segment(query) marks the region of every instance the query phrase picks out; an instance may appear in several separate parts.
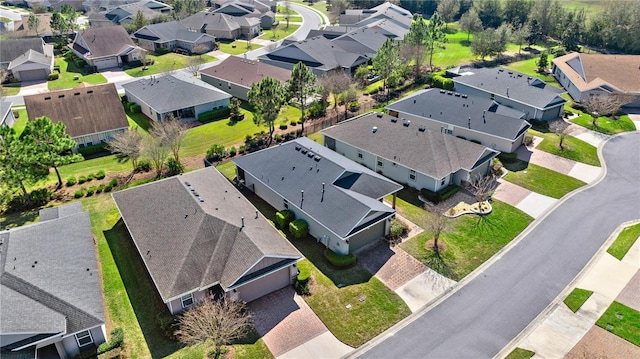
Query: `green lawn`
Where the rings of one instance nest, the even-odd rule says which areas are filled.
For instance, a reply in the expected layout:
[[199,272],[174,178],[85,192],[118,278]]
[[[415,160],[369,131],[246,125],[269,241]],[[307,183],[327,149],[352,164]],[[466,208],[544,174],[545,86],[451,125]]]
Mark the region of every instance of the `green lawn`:
[[233,55],[237,55],[242,54],[246,52],[258,49],[263,46],[255,43],[248,44],[246,40],[237,40],[229,43],[223,42],[218,42],[218,49],[223,52]]
[[535,136],[542,137],[545,139],[535,148],[564,158],[594,166],[600,166],[600,161],[597,154],[597,149],[596,147],[577,138],[567,135],[563,141],[563,149],[560,148],[559,144],[560,140],[559,136],[554,133],[545,133],[533,130],[529,130],[529,133]]
[[14,83],[16,84],[12,84],[2,85],[2,90],[1,95],[4,96],[13,96],[18,95],[21,89],[21,84],[19,83]]
[[301,26],[297,24],[290,24],[288,28],[286,26],[286,22],[280,22],[279,25],[269,30],[264,30],[260,38],[265,40],[269,40],[273,39],[278,40],[282,39],[290,35],[298,29]]
[[535,354],[535,352],[521,348],[516,348],[504,358],[507,359],[527,359],[532,358]]
[[[290,15],[289,18],[290,23],[293,22],[303,22],[303,20],[302,16],[292,15]],[[282,25],[286,25],[286,16],[284,15],[277,15],[276,18],[276,20],[280,22]]]
[[560,3],[565,9],[570,10],[577,10],[584,9],[586,15],[588,19],[605,10],[607,4],[601,0],[564,0]]
[[[289,241],[308,259],[303,261],[301,265],[309,264],[315,282],[314,293],[304,299],[332,333],[341,341],[350,346],[357,347],[365,343],[410,314],[410,310],[401,298],[366,270],[358,264],[345,269],[336,269],[324,258],[323,254],[325,247],[317,242],[313,237],[309,236],[302,239],[295,239],[288,236]],[[255,195],[251,194],[248,198],[272,223],[275,216],[275,209]],[[338,288],[337,284],[343,284],[342,288]],[[350,304],[351,310],[345,307]],[[360,298],[365,298],[361,303]]]
[[640,312],[634,309],[628,307],[623,304],[614,301],[608,309],[596,323],[600,327],[632,343],[637,346],[640,346]]
[[175,53],[168,53],[161,55],[154,55],[150,54],[146,56],[148,60],[154,60],[154,64],[149,66],[145,71],[142,66],[128,69],[124,71],[131,76],[136,77],[146,76],[179,69],[189,66],[190,59],[199,56],[201,56],[205,63],[215,61],[218,59],[208,55],[198,55],[188,56]]
[[[530,59],[511,63],[503,67],[532,76],[535,76],[541,79],[550,85],[556,87],[561,88],[561,86],[555,79],[552,74],[541,74],[537,72],[537,63],[540,57],[535,57]],[[553,58],[553,55],[549,54],[548,58],[550,65]]]
[[[454,280],[458,281],[470,273],[506,245],[528,226],[533,219],[523,212],[507,204],[495,200],[491,203],[493,208],[492,213],[486,216],[466,215],[450,220],[450,228],[442,234],[440,240],[446,244],[446,250],[437,255],[432,251],[425,248],[425,243],[432,239],[432,234],[427,231],[401,244],[402,248],[417,259],[434,270]],[[417,191],[404,191],[403,195],[397,199],[397,211],[419,226],[423,226],[424,221],[428,219],[426,211],[416,205],[417,197]]]
[[[56,65],[60,66],[60,72],[58,80],[48,81],[48,89],[51,90],[70,89],[84,82],[91,84],[99,84],[108,83],[105,77],[99,73],[93,74],[87,74],[85,75],[82,69],[77,68],[73,62],[69,62],[65,59],[59,56],[55,61]],[[78,76],[78,80],[74,80],[74,76]]]
[[[591,116],[584,113],[570,121],[591,130],[609,135],[614,135],[620,133],[632,131],[636,130],[635,124],[630,119],[628,115],[623,115],[617,120],[607,117],[601,116],[596,121],[597,126],[593,126]],[[577,111],[572,109],[575,113]]]
[[20,135],[24,130],[28,121],[28,116],[25,108],[20,108],[22,109],[16,110],[13,111],[17,111],[18,115],[15,122],[14,123],[13,128],[16,134]]
[[607,252],[619,260],[622,260],[629,250],[640,236],[640,223],[627,227],[625,227],[608,249]]
[[217,170],[221,172],[224,176],[230,180],[234,179],[236,175],[236,167],[234,163],[230,160],[226,162],[224,162],[215,166]]
[[320,132],[316,132],[306,136],[307,137],[312,140],[320,144],[323,144],[323,137],[321,133]]
[[579,288],[575,288],[564,300],[564,302],[570,310],[571,310],[575,313],[588,299],[593,293],[593,291],[591,291]]
[[586,185],[586,183],[577,179],[548,169],[534,164],[518,161],[514,163],[503,163],[503,166],[510,171],[503,179],[537,193],[554,198],[560,198],[566,194],[580,187]]

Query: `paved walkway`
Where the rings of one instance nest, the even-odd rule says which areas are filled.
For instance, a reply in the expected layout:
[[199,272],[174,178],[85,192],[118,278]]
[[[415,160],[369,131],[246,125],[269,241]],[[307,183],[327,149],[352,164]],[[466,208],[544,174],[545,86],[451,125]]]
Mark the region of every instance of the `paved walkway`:
[[492,197],[517,208],[526,213],[535,219],[539,217],[555,204],[558,200],[554,198],[539,194],[507,181],[503,179],[497,179],[498,186]]
[[20,89],[19,96],[24,96],[38,94],[48,92],[48,82],[37,81],[35,82],[23,82]]
[[[498,357],[506,355],[516,346],[536,352],[534,358],[561,358],[567,356],[575,358],[590,357],[640,357],[640,348],[613,335],[604,330],[594,326],[596,322],[614,300],[636,309],[640,311],[640,240],[637,241],[621,262],[605,251],[619,234],[617,230],[571,286],[567,287],[540,317],[533,321],[531,326],[525,329],[522,334],[501,352]],[[591,296],[575,314],[562,302],[575,287],[594,291]],[[613,351],[603,349],[610,346]]]

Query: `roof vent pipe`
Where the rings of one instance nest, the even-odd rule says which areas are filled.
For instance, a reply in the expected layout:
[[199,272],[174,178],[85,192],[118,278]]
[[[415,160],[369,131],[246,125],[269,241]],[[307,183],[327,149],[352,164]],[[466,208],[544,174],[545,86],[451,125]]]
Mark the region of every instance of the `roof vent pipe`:
[[468,127],[470,130],[471,126],[471,117],[469,117],[468,120]]
[[507,97],[509,97],[509,87],[507,87],[506,92]]
[[324,194],[325,188],[325,184],[323,181],[322,186],[322,191]]
[[304,200],[304,190],[301,190],[301,199]]
[[241,217],[241,224],[242,222],[241,228],[245,227],[244,226],[244,217]]
[[257,209],[255,212],[255,218],[257,219],[259,217],[259,213]]
[[486,119],[485,116],[486,110],[483,110],[483,122],[486,123]]

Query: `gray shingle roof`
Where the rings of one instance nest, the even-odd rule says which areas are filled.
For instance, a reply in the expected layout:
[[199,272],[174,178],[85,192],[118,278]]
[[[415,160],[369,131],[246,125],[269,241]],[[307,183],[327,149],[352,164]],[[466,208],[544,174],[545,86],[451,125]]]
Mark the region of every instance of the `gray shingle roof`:
[[44,43],[42,38],[29,38],[13,39],[3,40],[0,49],[0,63],[8,63],[27,52],[29,50],[33,50],[38,52],[44,54]]
[[2,241],[2,252],[0,252],[1,287],[0,294],[0,333],[26,332],[31,333],[50,333],[55,332],[72,333],[105,323],[100,280],[88,212],[78,211],[76,206],[58,212],[66,215],[53,219],[49,211],[49,220],[13,229],[0,233]]
[[3,121],[8,114],[11,109],[13,102],[7,101],[0,101],[0,125],[3,125],[4,123]]
[[236,56],[230,56],[217,65],[208,68],[201,71],[201,75],[209,76],[231,82],[245,87],[250,88],[251,84],[259,82],[265,77],[271,77],[276,79],[283,83],[289,80],[291,75],[291,71],[286,69],[253,60],[246,59]]
[[[374,211],[393,213],[392,209],[377,201],[383,197],[400,190],[402,186],[306,138],[300,138],[281,145],[250,154],[234,160],[237,166],[249,173],[291,203],[301,209],[320,223],[341,237],[347,237],[366,215]],[[355,175],[352,181],[337,181],[344,177]],[[304,190],[304,200],[301,202],[301,190]],[[321,192],[323,182],[325,186],[325,193]],[[321,158],[316,162],[315,155]]]
[[200,30],[204,27],[208,31],[231,31],[239,29],[240,26],[233,16],[225,14],[205,12],[203,11],[192,15],[180,21],[181,24],[186,27],[193,30]]
[[135,32],[133,36],[143,38],[149,37],[158,42],[164,42],[178,40],[189,42],[194,42],[203,37],[210,38],[211,42],[216,39],[212,35],[190,31],[181,23],[177,21],[171,21],[169,22],[159,23],[146,26]]
[[498,104],[489,99],[472,96],[463,97],[462,95],[448,91],[433,89],[426,89],[388,105],[385,109],[406,113],[444,123],[466,128],[469,128],[469,118],[471,118],[470,129],[508,139],[516,139],[521,132],[530,127],[529,123],[523,119],[524,113]]
[[[438,132],[429,130],[420,131],[419,126],[413,123],[406,126],[398,119],[387,115],[371,113],[339,124],[322,131],[325,136],[332,137],[355,147],[400,164],[437,179],[443,178],[462,169],[470,170],[479,165],[478,161],[489,154],[496,154],[498,153],[485,147],[471,142]],[[376,131],[372,132],[375,125]],[[391,120],[397,120],[394,124]]]
[[31,62],[40,64],[48,66],[52,65],[53,61],[53,57],[49,57],[44,54],[31,49],[11,61],[10,65],[8,67],[9,70],[14,69],[14,68],[27,62]]
[[176,73],[176,74],[154,77],[154,79],[142,79],[122,85],[126,92],[132,94],[150,106],[158,113],[164,113],[193,106],[212,102],[232,97],[230,95],[204,82],[192,77]]
[[[301,257],[295,248],[275,230],[273,226],[261,215],[256,217],[257,210],[215,168],[206,168],[179,176],[118,192],[112,195],[139,252],[161,296],[165,302],[175,297],[220,282],[224,289],[231,286],[260,259],[267,256],[297,259]],[[200,202],[194,193],[204,200]],[[242,229],[242,216],[245,224]]]
[[536,77],[534,79],[530,76],[507,69],[497,68],[484,68],[473,70],[474,74],[453,78],[454,82],[473,87],[486,92],[491,93],[539,108],[545,108],[567,102],[560,95],[563,91],[547,84],[543,81]]

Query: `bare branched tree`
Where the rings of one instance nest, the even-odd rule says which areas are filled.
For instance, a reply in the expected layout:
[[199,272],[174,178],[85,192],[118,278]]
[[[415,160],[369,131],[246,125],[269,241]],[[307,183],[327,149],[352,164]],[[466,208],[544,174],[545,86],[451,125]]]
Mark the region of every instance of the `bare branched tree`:
[[163,122],[154,122],[149,132],[153,137],[160,138],[171,151],[175,160],[179,162],[179,152],[184,138],[186,134],[186,128],[180,123],[179,119],[174,118],[172,114],[166,114]]
[[561,150],[564,150],[564,146],[563,144],[566,137],[572,133],[571,128],[568,123],[561,119],[557,119],[549,123],[549,130],[555,133],[559,138],[559,146]]
[[203,53],[207,52],[208,49],[206,45],[200,44],[193,48],[192,53],[198,55],[192,55],[189,59],[187,69],[191,75],[197,78],[202,67],[205,62],[202,56]]
[[349,0],[332,0],[331,2],[331,6],[329,14],[329,16],[331,23],[332,24],[336,23],[339,19],[341,14],[351,6],[351,1]]
[[613,93],[609,94],[599,94],[591,96],[581,102],[586,110],[592,118],[592,124],[597,127],[597,118],[600,116],[612,116],[618,113],[621,107],[629,103],[634,100],[634,96],[632,95],[621,93]]
[[142,137],[140,133],[135,129],[130,129],[126,131],[115,135],[113,139],[109,141],[107,147],[110,152],[114,153],[119,161],[125,161],[130,160],[134,170],[137,168],[138,160],[142,153],[143,148]]
[[329,95],[333,96],[334,104],[334,109],[336,109],[338,101],[337,97],[341,93],[349,89],[349,88],[353,83],[353,79],[341,69],[339,69],[324,74],[318,78],[319,83],[323,88]]
[[163,138],[155,137],[150,137],[145,140],[144,150],[144,154],[150,159],[152,165],[155,170],[156,174],[156,178],[160,178],[163,172],[165,161],[170,151],[169,147]]
[[435,205],[425,205],[426,214],[423,222],[426,230],[432,234],[433,238],[431,243],[427,242],[428,249],[430,249],[439,254],[443,246],[439,241],[441,235],[446,232],[451,222],[449,218],[445,216],[446,206],[442,203]]
[[249,312],[245,311],[244,303],[227,299],[218,301],[214,301],[210,299],[207,299],[200,304],[186,311],[179,319],[179,328],[175,333],[179,341],[188,345],[194,345],[200,343],[210,342],[215,347],[217,357],[223,345],[229,345],[232,341],[244,336],[251,330],[252,326],[251,316]]
[[285,1],[284,4],[285,9],[285,13],[286,29],[290,28],[289,27],[291,14],[291,5],[289,1]]
[[483,176],[478,176],[473,180],[469,184],[468,188],[472,193],[479,204],[479,209],[481,215],[484,211],[483,203],[491,197],[495,191],[497,184],[495,176],[490,174]]

